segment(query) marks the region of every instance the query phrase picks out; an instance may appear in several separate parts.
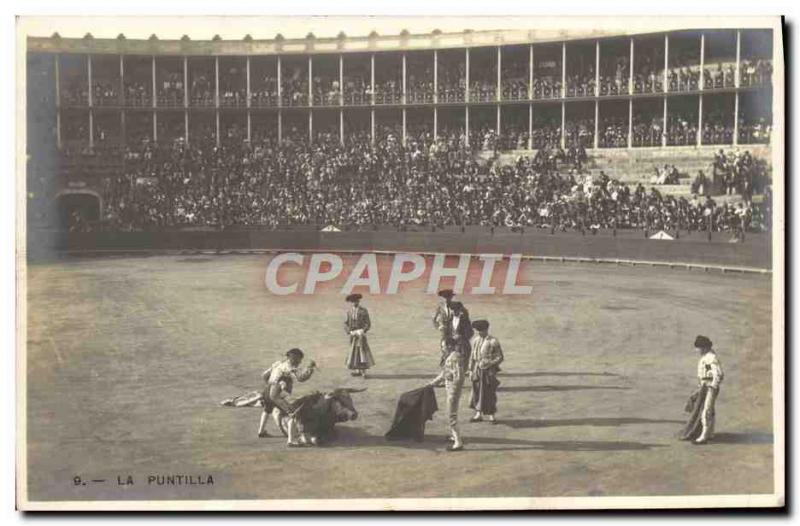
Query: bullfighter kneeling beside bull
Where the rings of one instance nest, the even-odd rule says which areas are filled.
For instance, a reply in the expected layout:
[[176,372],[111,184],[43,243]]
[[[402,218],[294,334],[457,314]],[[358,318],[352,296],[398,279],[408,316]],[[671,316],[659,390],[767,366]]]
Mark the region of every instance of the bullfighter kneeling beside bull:
[[304,382],[311,377],[316,367],[315,363],[312,359],[306,368],[300,368],[304,355],[301,349],[293,348],[286,353],[286,358],[276,362],[261,375],[266,384],[263,398],[264,402],[264,409],[261,416],[258,432],[258,437],[267,437],[266,425],[270,412],[280,428],[280,417],[282,412],[288,415],[287,427],[288,447],[298,447],[304,445],[304,435],[299,432],[294,414],[296,409],[290,396],[294,382]]

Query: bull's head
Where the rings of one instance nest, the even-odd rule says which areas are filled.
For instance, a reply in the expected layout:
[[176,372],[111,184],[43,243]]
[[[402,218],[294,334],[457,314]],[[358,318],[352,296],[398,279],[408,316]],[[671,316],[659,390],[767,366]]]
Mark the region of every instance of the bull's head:
[[341,388],[325,395],[326,399],[331,401],[331,406],[336,422],[343,422],[351,420],[356,420],[358,417],[358,413],[355,408],[352,400],[351,393],[356,393],[366,391],[366,388],[359,389],[349,388]]

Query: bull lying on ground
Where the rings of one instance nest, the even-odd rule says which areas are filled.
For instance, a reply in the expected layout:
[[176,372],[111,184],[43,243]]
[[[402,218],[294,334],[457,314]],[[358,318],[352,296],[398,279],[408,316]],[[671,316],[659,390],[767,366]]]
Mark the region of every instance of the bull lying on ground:
[[[317,445],[332,440],[334,433],[334,427],[336,423],[350,421],[358,419],[358,413],[354,406],[351,393],[364,392],[366,388],[359,389],[349,388],[340,388],[328,393],[315,393],[301,397],[293,405],[295,417],[300,431],[311,444]],[[288,423],[289,415],[281,414],[279,421],[280,428],[284,435],[288,435]]]

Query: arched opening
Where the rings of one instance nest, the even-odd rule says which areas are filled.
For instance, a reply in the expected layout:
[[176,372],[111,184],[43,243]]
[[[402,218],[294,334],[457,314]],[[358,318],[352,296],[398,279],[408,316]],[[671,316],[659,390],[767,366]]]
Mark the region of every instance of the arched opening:
[[58,196],[57,204],[58,216],[58,225],[59,229],[74,231],[84,230],[92,224],[96,222],[100,219],[101,205],[100,197],[96,194],[91,192],[82,191],[80,192],[73,192],[63,193]]

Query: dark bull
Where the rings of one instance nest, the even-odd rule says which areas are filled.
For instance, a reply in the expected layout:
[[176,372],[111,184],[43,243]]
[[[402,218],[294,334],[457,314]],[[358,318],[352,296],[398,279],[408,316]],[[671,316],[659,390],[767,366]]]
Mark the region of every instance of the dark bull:
[[[340,388],[328,393],[315,393],[299,398],[295,404],[295,415],[299,429],[314,445],[332,439],[335,423],[351,421],[358,419],[358,413],[354,405],[351,394],[366,391],[366,388],[357,389],[351,388]],[[281,430],[286,436],[288,415],[281,415],[280,423]]]

